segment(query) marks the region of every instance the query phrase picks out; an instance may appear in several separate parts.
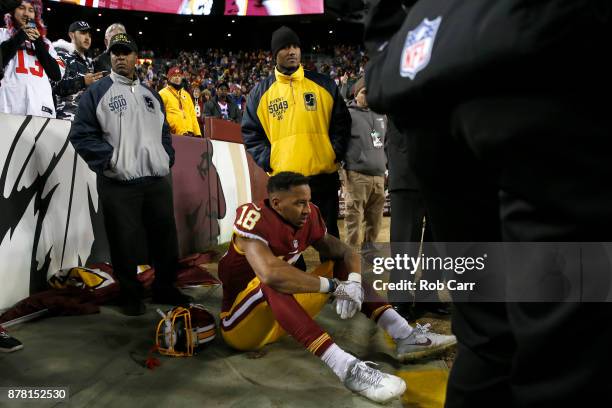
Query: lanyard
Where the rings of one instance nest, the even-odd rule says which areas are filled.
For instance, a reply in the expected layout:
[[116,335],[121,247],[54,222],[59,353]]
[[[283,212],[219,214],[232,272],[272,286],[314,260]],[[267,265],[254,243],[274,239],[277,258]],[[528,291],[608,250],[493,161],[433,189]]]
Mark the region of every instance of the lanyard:
[[183,114],[183,117],[185,120],[186,116],[185,112],[183,109],[181,100],[180,96],[180,92],[179,90],[176,94],[175,91],[170,85],[170,90],[173,95],[177,98],[179,104],[179,108]]

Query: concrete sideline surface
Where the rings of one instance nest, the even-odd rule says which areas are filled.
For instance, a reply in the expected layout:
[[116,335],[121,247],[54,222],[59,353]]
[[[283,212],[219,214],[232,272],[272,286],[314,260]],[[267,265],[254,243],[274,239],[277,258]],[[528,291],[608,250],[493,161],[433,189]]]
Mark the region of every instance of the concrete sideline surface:
[[[2,407],[147,407],[294,407],[333,408],[350,407],[376,407],[380,406],[347,391],[336,377],[320,360],[304,350],[288,336],[257,353],[236,352],[225,345],[220,335],[202,352],[194,357],[176,358],[157,355],[162,365],[154,370],[146,369],[143,364],[154,341],[154,331],[159,318],[156,308],[161,306],[149,304],[146,315],[138,317],[125,317],[114,307],[102,307],[100,315],[47,318],[14,326],[9,331],[24,343],[24,349],[14,353],[0,355],[0,387],[16,387],[23,386],[50,387],[69,386],[71,398],[65,402],[40,401],[0,402]],[[349,321],[341,321],[328,304],[317,319],[341,347],[362,359],[376,362],[385,372],[398,372],[406,379],[406,372],[422,370],[427,372],[438,371],[437,379],[446,371],[443,360],[432,361],[423,366],[399,364],[393,357],[393,351],[372,321],[361,315]],[[198,288],[186,290],[218,318],[221,292],[219,288]],[[406,406],[436,407],[439,401],[435,397],[429,405],[403,399]],[[401,407],[403,401],[397,400],[386,406]],[[414,397],[410,384],[407,395]]]

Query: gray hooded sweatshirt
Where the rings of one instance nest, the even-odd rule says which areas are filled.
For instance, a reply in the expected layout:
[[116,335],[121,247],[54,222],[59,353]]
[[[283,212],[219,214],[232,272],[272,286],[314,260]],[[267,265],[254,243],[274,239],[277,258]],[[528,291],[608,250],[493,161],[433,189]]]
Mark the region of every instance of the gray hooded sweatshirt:
[[351,137],[349,141],[344,166],[345,169],[373,176],[383,176],[385,172],[387,160],[384,147],[387,128],[387,120],[385,116],[376,113],[367,108],[359,108],[354,100],[349,102],[348,107],[352,119],[351,132]]

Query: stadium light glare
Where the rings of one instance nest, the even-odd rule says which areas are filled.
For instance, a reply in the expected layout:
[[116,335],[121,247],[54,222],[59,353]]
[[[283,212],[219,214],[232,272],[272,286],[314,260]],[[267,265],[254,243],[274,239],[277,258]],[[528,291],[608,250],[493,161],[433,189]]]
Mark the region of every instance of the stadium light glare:
[[139,31],[138,34],[141,35],[142,35],[142,31]]
[[148,16],[146,16],[145,15],[144,20],[148,20]]
[[188,37],[192,37],[193,34],[191,33],[187,34],[190,36]]
[[100,28],[97,28],[96,31],[99,32],[101,31]]
[[101,17],[102,15],[102,13],[98,13],[98,17]]
[[191,17],[190,22],[194,22],[194,19],[192,18]]
[[48,12],[52,10],[50,9],[52,8],[48,7],[46,9]]
[[232,18],[231,23],[235,23],[236,20],[233,19]]
[[333,34],[333,30],[329,30],[329,34]]
[[231,37],[232,35],[233,34],[229,33],[228,32],[227,37]]

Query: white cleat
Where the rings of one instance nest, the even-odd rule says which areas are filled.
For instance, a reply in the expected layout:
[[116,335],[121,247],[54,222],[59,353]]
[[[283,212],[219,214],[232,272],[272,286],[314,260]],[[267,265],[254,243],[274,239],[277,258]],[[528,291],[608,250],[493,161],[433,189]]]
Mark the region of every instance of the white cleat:
[[454,335],[442,335],[428,331],[431,325],[428,323],[422,326],[417,323],[412,332],[406,339],[395,339],[397,355],[398,360],[404,362],[412,361],[436,354],[458,343]]
[[368,363],[375,364],[371,362],[364,362],[356,359],[349,368],[347,377],[343,384],[350,390],[375,402],[383,404],[400,397],[406,391],[406,383],[399,377],[389,374],[384,373],[379,370],[369,366]]

